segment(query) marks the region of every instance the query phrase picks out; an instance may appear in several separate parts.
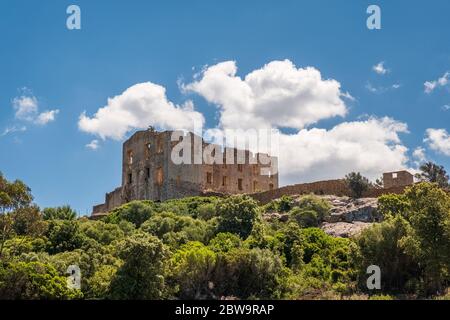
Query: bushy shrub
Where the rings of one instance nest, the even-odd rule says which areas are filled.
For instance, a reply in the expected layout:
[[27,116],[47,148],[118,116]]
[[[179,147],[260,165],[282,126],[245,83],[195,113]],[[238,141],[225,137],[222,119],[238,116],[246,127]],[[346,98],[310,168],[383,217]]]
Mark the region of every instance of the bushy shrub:
[[215,252],[223,252],[221,253],[227,252],[235,248],[237,248],[241,247],[242,243],[242,241],[239,236],[236,235],[231,233],[219,233],[210,241],[208,247]]
[[38,252],[42,252],[46,250],[47,246],[47,238],[35,238],[27,236],[21,236],[19,237],[15,237],[4,242],[4,255],[10,259],[11,259],[15,256],[19,256],[25,253]]
[[383,290],[388,291],[392,291],[405,289],[406,283],[412,279],[417,272],[418,267],[411,255],[406,253],[404,242],[407,236],[411,234],[412,230],[407,221],[399,215],[394,218],[383,222],[363,231],[361,235],[357,238],[358,250],[358,255],[356,259],[361,274],[361,286],[365,288],[366,270],[370,265],[378,265],[382,271],[383,280],[382,283]]
[[133,201],[119,207],[110,212],[110,214],[102,219],[108,223],[118,223],[123,220],[133,223],[137,228],[154,214],[156,209],[156,205],[154,202],[145,200],[146,201]]
[[197,210],[198,214],[198,218],[201,219],[206,220],[206,221],[211,219],[216,216],[216,205],[213,203],[208,203],[200,205],[199,205]]
[[79,223],[77,221],[63,220],[50,220],[48,230],[46,234],[48,241],[48,246],[47,251],[52,254],[65,251],[69,251],[81,248],[85,240],[85,237],[81,231],[79,227]]
[[177,297],[183,299],[202,299],[215,297],[212,292],[213,286],[213,276],[216,266],[216,253],[206,246],[199,242],[189,242],[176,251],[171,259],[169,264],[170,276],[170,281],[171,285],[174,290]]
[[291,196],[283,195],[282,197],[271,201],[263,207],[264,211],[275,212],[287,212],[293,208],[294,202],[293,197]]
[[373,260],[386,272],[385,290],[404,291],[413,292],[424,295],[434,294],[443,292],[450,280],[450,251],[448,247],[450,240],[450,196],[435,184],[427,183],[420,183],[407,188],[404,194],[399,196],[391,195],[381,197],[381,209],[386,215],[387,220],[380,225],[376,225],[364,232],[358,242],[362,259],[366,264]]
[[237,234],[243,239],[247,238],[252,230],[253,225],[258,218],[259,214],[257,202],[248,196],[238,195],[236,196],[231,196],[218,202],[216,210],[219,219],[218,232],[229,232]]
[[295,265],[296,267],[300,267],[303,263],[303,248],[302,244],[304,241],[304,236],[298,224],[291,222],[284,226],[277,232],[276,237],[280,245],[279,249],[281,256],[285,259],[287,266],[291,267]]
[[43,218],[46,220],[75,220],[77,216],[77,214],[70,206],[66,205],[66,206],[57,207],[53,208],[45,208],[43,211]]
[[58,274],[53,266],[39,262],[20,262],[0,263],[0,299],[22,299],[26,300],[41,299],[77,299],[82,297],[82,293],[78,290],[68,288],[66,277],[58,275]]
[[80,229],[82,233],[86,236],[95,240],[100,243],[105,245],[109,244],[114,241],[122,238],[125,236],[125,232],[121,229],[119,225],[115,224],[107,223],[100,221],[85,220],[80,223]]
[[304,254],[303,261],[305,265],[305,272],[309,275],[332,283],[339,282],[351,282],[355,277],[355,269],[351,255],[354,249],[351,240],[342,238],[335,238],[326,234],[323,230],[315,228],[302,229],[304,240],[302,244]]
[[158,208],[159,212],[168,211],[173,212],[180,215],[188,215],[194,218],[198,217],[200,207],[210,204],[215,205],[218,200],[216,197],[204,197],[196,196],[194,197],[189,197],[178,199],[169,200],[159,204]]
[[189,241],[199,241],[207,244],[215,231],[215,226],[213,225],[213,221],[207,222],[199,219],[195,219],[190,216],[179,215],[169,212],[163,212],[154,215],[141,225],[141,230],[150,234],[154,235],[163,240],[163,242],[173,247],[177,247]]
[[319,221],[323,221],[330,214],[331,204],[326,200],[317,196],[313,195],[305,195],[307,196],[302,196],[299,200],[297,206],[301,209],[305,211],[311,211],[315,212]]
[[378,206],[377,210],[383,217],[387,218],[392,217],[396,215],[400,215],[405,216],[407,212],[410,208],[410,204],[404,194],[396,195],[398,194],[388,194],[378,197]]
[[297,222],[300,227],[305,228],[314,227],[318,227],[319,223],[319,218],[317,212],[316,212],[312,210],[307,210],[296,207],[290,211],[290,217],[296,222]]
[[234,296],[243,299],[253,298],[266,299],[274,299],[281,298],[286,290],[284,281],[289,273],[288,269],[284,267],[281,258],[270,250],[257,248],[253,249],[239,248],[230,251],[220,259],[216,272],[216,282],[215,280],[216,294],[219,296]]
[[119,257],[124,261],[122,266],[116,272],[111,282],[109,296],[113,299],[160,299],[165,297],[167,293],[165,278],[166,263],[169,255],[169,251],[158,238],[144,233],[136,233],[136,234],[123,240],[118,246]]

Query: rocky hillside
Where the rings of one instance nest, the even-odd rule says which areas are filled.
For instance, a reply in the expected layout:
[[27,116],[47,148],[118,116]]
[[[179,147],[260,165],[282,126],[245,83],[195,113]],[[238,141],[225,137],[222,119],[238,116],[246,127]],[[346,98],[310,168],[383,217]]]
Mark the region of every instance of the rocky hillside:
[[[319,197],[328,201],[331,206],[330,214],[320,226],[327,234],[337,237],[343,237],[345,238],[352,237],[359,234],[363,230],[367,228],[375,222],[380,222],[383,218],[377,211],[377,207],[378,203],[377,198],[368,198],[354,199],[345,196],[343,197],[327,195]],[[290,214],[273,212],[265,214],[265,219],[270,220],[279,220],[285,223],[288,219]],[[301,198],[301,196],[294,196],[294,208]]]
[[382,220],[382,216],[377,213],[377,198],[370,198],[354,199],[347,197],[326,196],[327,200],[331,203],[332,207],[330,216],[322,223],[321,227],[327,234],[338,237],[351,237],[359,234],[363,230],[370,226],[373,222],[378,222]]

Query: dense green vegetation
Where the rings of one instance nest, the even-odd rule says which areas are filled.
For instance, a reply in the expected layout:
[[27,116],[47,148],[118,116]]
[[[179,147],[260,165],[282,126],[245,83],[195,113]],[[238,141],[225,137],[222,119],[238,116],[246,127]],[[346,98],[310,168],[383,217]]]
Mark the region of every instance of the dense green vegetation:
[[[248,196],[234,196],[226,198],[195,197],[156,203],[149,201],[134,201],[114,210],[102,220],[96,221],[83,217],[78,219],[70,207],[51,208],[41,210],[35,206],[29,188],[20,181],[10,182],[0,175],[0,299],[218,299],[224,297],[267,299],[387,299],[401,297],[443,297],[449,285],[450,276],[450,196],[437,185],[425,182],[413,186],[401,195],[386,195],[379,198],[379,209],[385,217],[384,222],[375,224],[355,239],[333,238],[317,227],[330,213],[330,203],[311,194],[298,199],[285,196],[262,207]],[[382,290],[368,290],[366,286],[366,268],[374,264],[380,266],[382,273]],[[76,264],[81,268],[81,291],[66,287],[67,267]],[[287,221],[265,219],[269,212],[282,212],[288,215]]]

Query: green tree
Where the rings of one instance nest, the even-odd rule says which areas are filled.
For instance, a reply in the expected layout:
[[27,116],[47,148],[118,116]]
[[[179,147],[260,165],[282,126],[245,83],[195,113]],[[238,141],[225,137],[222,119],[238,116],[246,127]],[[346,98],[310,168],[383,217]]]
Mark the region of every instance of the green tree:
[[450,178],[443,166],[438,165],[432,162],[428,162],[422,165],[421,164],[420,169],[421,173],[416,174],[416,178],[422,181],[434,183],[438,184],[439,187],[444,188],[449,188],[449,182]]
[[80,229],[78,221],[60,220],[51,220],[46,235],[49,241],[48,252],[52,254],[65,251],[71,251],[79,248],[83,245],[85,238]]
[[5,213],[7,214],[1,214],[0,217],[0,258],[3,258],[3,253],[5,242],[13,235],[14,231],[14,222],[13,218],[11,214]]
[[[106,298],[106,296],[97,296],[95,292],[96,288],[91,287],[96,285],[94,280],[92,279],[96,273],[104,268],[116,269],[121,265],[122,260],[115,256],[116,254],[114,246],[109,246],[101,245],[92,239],[88,239],[83,244],[82,248],[71,251],[66,251],[55,254],[46,258],[42,261],[51,263],[57,270],[60,274],[64,274],[70,265],[78,265],[81,271],[81,290],[83,291],[84,297],[88,299],[95,298]],[[105,275],[98,274],[97,277],[102,277]]]
[[[209,197],[196,196],[192,197],[187,197],[179,199],[174,199],[163,202],[158,205],[158,211],[163,212],[161,211],[166,211],[173,212],[180,215],[188,215],[194,218],[198,218],[200,211],[202,207],[209,204],[214,206],[218,199],[215,197]],[[208,207],[208,211],[209,209],[212,207]]]
[[14,231],[14,220],[10,213],[15,210],[30,206],[33,199],[30,188],[21,181],[17,180],[13,182],[8,181],[0,171],[0,258],[2,258],[2,254],[5,241],[13,235]]
[[302,196],[298,202],[297,207],[305,211],[314,211],[317,215],[317,219],[318,217],[319,221],[323,221],[327,216],[329,216],[331,208],[331,204],[326,200],[314,195],[305,195],[307,196]]
[[392,292],[406,290],[415,291],[417,277],[419,272],[417,264],[412,255],[408,254],[405,248],[405,239],[413,232],[409,223],[399,214],[394,217],[363,231],[356,240],[358,247],[355,258],[360,274],[360,285],[365,289],[367,276],[366,271],[370,265],[378,265],[382,271],[382,290]]
[[450,252],[449,248],[450,240],[450,195],[434,184],[424,183],[420,183],[411,187],[406,190],[405,195],[410,204],[410,210],[407,215],[407,221],[408,219],[414,231],[410,240],[411,248],[410,252],[416,254],[419,262],[425,269],[424,282],[425,280],[425,293],[431,294],[440,293],[444,290],[444,285],[450,281]]
[[0,299],[23,299],[27,300],[38,299],[75,299],[82,298],[82,293],[78,290],[67,288],[67,281],[65,276],[59,276],[54,267],[50,265],[39,262],[19,262],[8,263],[4,265],[0,264]]
[[408,200],[404,194],[388,194],[378,197],[378,206],[377,210],[385,218],[394,216],[399,215],[405,216],[410,209],[410,204]]
[[319,225],[319,218],[317,212],[316,212],[312,210],[306,210],[296,207],[290,211],[290,216],[294,221],[298,223],[300,227],[305,228],[314,227],[318,227]]
[[137,233],[132,236],[124,239],[120,244],[118,248],[119,256],[124,262],[115,275],[111,283],[111,288],[110,297],[113,299],[160,299],[165,297],[167,290],[165,280],[165,269],[169,253],[167,249],[161,241],[155,237],[144,233]]
[[384,179],[382,175],[381,177],[376,179],[373,185],[375,188],[379,189],[383,189],[384,187]]
[[235,248],[239,248],[242,244],[242,241],[239,236],[236,235],[231,233],[219,233],[210,241],[208,246],[212,250],[217,253],[222,252],[227,252]]
[[287,266],[292,267],[294,264],[297,268],[301,266],[303,262],[303,248],[301,245],[304,241],[304,237],[303,232],[300,228],[298,224],[293,222],[290,222],[285,225],[277,232],[276,236],[281,244],[280,253],[285,258]]
[[370,183],[368,179],[360,174],[361,173],[352,172],[345,176],[345,181],[350,190],[351,190],[353,197],[358,198],[362,196],[364,192],[368,190],[370,186]]
[[92,277],[88,279],[87,297],[93,299],[104,299],[108,298],[110,293],[112,280],[113,280],[115,276],[117,271],[117,267],[110,265],[101,265],[95,272]]
[[360,252],[364,261],[376,261],[386,275],[385,285],[387,290],[408,290],[427,295],[443,292],[444,288],[449,283],[450,265],[450,252],[447,247],[450,242],[450,196],[436,184],[426,183],[420,183],[407,188],[404,194],[399,196],[382,196],[380,206],[387,220],[380,225],[376,225],[363,233],[359,242]]
[[[2,227],[2,223],[9,223],[9,226],[5,226],[3,227],[10,228],[9,235],[1,245],[0,252],[3,253],[3,249],[8,241],[8,250],[10,255],[17,253],[23,252],[27,241],[29,245],[33,238],[38,238],[44,235],[47,229],[47,225],[45,221],[43,221],[42,216],[37,206],[29,206],[27,207],[21,207],[0,217],[0,228]],[[11,237],[10,241],[7,239]],[[38,240],[35,244],[39,242]]]
[[284,195],[279,199],[277,201],[277,207],[278,211],[283,212],[287,212],[292,209],[293,205],[293,198],[290,196]]
[[189,242],[181,247],[172,257],[169,265],[171,286],[175,289],[177,297],[183,299],[198,299],[213,298],[212,290],[214,285],[213,280],[213,274],[216,264],[216,255],[214,251],[199,242]]
[[208,203],[200,205],[199,205],[197,210],[198,212],[198,218],[205,220],[209,220],[216,216],[216,205],[213,203]]
[[52,208],[45,208],[43,211],[43,218],[46,220],[75,220],[77,216],[77,214],[70,206],[66,205],[64,206]]
[[26,207],[20,208],[15,211],[11,213],[14,222],[13,227],[16,235],[38,237],[42,235],[46,232],[47,228],[47,223],[44,221],[39,209],[37,206]]
[[112,211],[109,215],[104,218],[104,221],[108,223],[118,223],[123,220],[127,221],[132,223],[138,228],[155,213],[156,206],[154,202],[150,201],[132,201],[117,208]]
[[18,180],[11,182],[6,179],[0,171],[0,215],[17,209],[29,206],[33,200],[31,193],[31,189],[26,185],[22,181]]
[[283,296],[285,289],[285,280],[289,272],[287,268],[283,266],[282,259],[270,250],[256,248],[252,249],[242,248],[238,248],[230,251],[225,256],[221,258],[215,273],[215,291],[218,296],[234,296],[243,299],[255,298],[264,299],[278,299]]
[[35,238],[28,236],[15,236],[5,241],[3,254],[6,260],[10,260],[15,257],[18,257],[23,254],[31,253],[31,254],[44,252],[46,248],[46,238]]
[[189,241],[199,241],[207,244],[214,232],[214,226],[210,223],[199,219],[195,219],[190,216],[182,215],[178,215],[171,212],[162,212],[154,215],[141,225],[141,230],[156,236],[165,243],[173,247],[177,247]]
[[219,219],[218,232],[229,232],[237,234],[244,239],[251,233],[253,225],[258,218],[259,214],[257,202],[248,196],[238,195],[234,196],[231,196],[218,202],[217,207],[217,212]]
[[123,238],[125,236],[125,232],[121,229],[119,225],[115,224],[106,223],[102,221],[97,221],[89,220],[85,219],[85,220],[80,221],[80,231],[86,236],[99,242],[100,244],[107,245],[111,243],[116,240]]

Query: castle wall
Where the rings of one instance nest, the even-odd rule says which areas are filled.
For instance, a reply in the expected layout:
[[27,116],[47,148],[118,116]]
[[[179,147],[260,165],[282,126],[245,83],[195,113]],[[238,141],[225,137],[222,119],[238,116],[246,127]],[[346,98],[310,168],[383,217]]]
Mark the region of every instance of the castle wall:
[[327,195],[346,196],[350,196],[351,193],[346,184],[344,180],[329,180],[327,181],[322,181],[310,183],[299,184],[282,187],[277,189],[253,194],[250,195],[262,204],[266,204],[272,200],[282,197],[284,195],[294,195],[309,194],[311,193],[319,195]]
[[106,195],[106,202],[107,208],[105,208],[109,211],[116,207],[117,207],[123,204],[124,202],[122,196],[122,188],[120,187],[118,188],[117,188],[113,191],[107,194]]
[[[266,204],[275,199],[277,199],[285,195],[296,195],[309,194],[324,195],[347,196],[352,197],[352,192],[347,186],[344,180],[330,180],[328,181],[321,181],[310,183],[299,184],[282,187],[278,189],[259,193],[251,194],[250,196],[262,204]],[[364,198],[376,198],[385,194],[402,194],[409,185],[405,185],[403,186],[395,186],[388,188],[371,188],[362,194]]]

